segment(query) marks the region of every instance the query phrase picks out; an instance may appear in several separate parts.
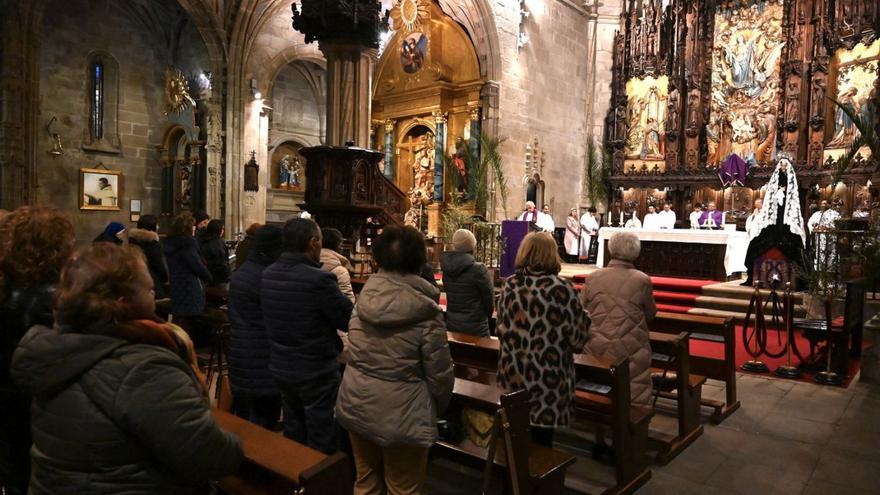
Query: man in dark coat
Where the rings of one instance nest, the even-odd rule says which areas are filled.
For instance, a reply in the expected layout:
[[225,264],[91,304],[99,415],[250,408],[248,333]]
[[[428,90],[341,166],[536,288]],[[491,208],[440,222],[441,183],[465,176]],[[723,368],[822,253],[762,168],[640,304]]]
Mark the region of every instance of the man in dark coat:
[[264,225],[252,234],[253,238],[248,258],[232,276],[229,289],[229,315],[232,326],[232,333],[229,354],[229,371],[234,400],[234,410],[237,415],[249,421],[272,430],[280,417],[281,408],[280,393],[269,369],[269,344],[263,319],[260,297],[261,279],[266,267],[277,261],[282,249],[282,231],[278,226]]
[[451,331],[466,333],[479,336],[489,336],[489,325],[488,320],[493,310],[493,289],[484,264],[475,261],[473,253],[476,243],[474,235],[469,230],[461,229],[454,233],[452,241],[455,250],[441,253],[441,266],[444,290],[447,296],[447,309],[446,314],[447,328]]
[[353,303],[339,291],[335,275],[321,270],[320,258],[322,239],[318,224],[308,219],[299,218],[288,220],[283,229],[284,251],[278,260],[263,271],[260,294],[263,318],[270,344],[270,371],[281,389],[285,436],[325,453],[337,451],[337,427],[334,417],[334,407],[340,380],[338,356],[342,349],[342,343],[335,331],[348,329]]

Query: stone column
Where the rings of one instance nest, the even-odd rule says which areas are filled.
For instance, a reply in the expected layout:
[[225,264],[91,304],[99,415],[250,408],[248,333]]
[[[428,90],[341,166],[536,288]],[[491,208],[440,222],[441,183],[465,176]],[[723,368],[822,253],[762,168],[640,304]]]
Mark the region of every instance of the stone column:
[[319,47],[327,61],[327,144],[331,146],[343,146],[346,141],[353,141],[356,146],[365,148],[369,147],[369,137],[371,106],[371,83],[376,49],[365,49],[362,45],[321,41]]
[[584,3],[587,17],[586,30],[586,39],[587,43],[586,52],[587,65],[586,66],[590,68],[586,87],[585,130],[588,139],[594,136],[594,130],[595,126],[594,117],[594,109],[596,81],[597,34],[597,25],[599,16],[598,9],[604,4],[599,0],[586,0]]
[[444,186],[443,182],[444,174],[445,127],[446,119],[439,111],[433,113],[436,127],[434,149],[435,147],[434,164],[434,180],[433,184],[434,188],[433,202],[444,202]]
[[386,120],[385,123],[384,146],[384,152],[385,153],[383,174],[390,180],[394,182],[395,178],[394,157],[393,150],[395,120]]

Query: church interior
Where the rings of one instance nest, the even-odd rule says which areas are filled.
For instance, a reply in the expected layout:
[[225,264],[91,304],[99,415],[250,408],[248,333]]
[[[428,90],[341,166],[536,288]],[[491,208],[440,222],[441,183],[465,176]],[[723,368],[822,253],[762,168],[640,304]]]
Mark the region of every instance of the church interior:
[[59,493],[72,487],[87,493],[765,494],[877,494],[880,454],[880,222],[880,0],[0,0],[0,417],[0,495]]

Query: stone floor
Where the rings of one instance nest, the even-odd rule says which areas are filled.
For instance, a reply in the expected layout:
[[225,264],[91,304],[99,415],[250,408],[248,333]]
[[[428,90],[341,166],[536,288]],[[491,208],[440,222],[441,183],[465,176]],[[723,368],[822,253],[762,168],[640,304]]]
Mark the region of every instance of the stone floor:
[[[830,388],[809,383],[741,374],[738,378],[738,391],[742,407],[718,426],[704,420],[704,434],[667,466],[651,465],[652,479],[636,493],[641,494],[732,494],[855,495],[880,494],[880,384],[855,381],[848,389]],[[479,473],[468,473],[434,461],[430,471],[429,494],[480,494]],[[576,480],[584,471],[605,470],[593,479],[608,479],[608,466],[594,467],[594,461],[581,458],[567,481],[571,493],[594,493]],[[723,387],[711,381],[704,390],[704,396],[722,398]]]

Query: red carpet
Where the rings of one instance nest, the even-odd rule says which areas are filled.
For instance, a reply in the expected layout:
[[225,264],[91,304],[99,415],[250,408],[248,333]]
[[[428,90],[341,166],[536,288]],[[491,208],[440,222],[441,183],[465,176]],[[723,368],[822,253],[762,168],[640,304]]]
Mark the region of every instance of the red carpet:
[[[719,283],[716,281],[708,280],[677,278],[670,277],[650,276],[655,291],[663,291],[681,293],[686,293],[701,294],[703,286]],[[577,274],[572,277],[574,284],[582,284],[586,279],[589,274]]]
[[[719,343],[691,339],[690,348],[693,354],[720,359],[723,355],[723,345]],[[741,369],[741,365],[752,358],[747,352],[742,340],[742,325],[737,325],[735,330],[736,344],[735,358],[737,370],[744,373],[749,373]],[[777,376],[773,373],[777,367],[786,364],[786,355],[779,358],[773,358],[763,355],[758,358],[770,368],[770,373],[762,374],[757,375]],[[860,360],[851,358],[849,362],[849,375],[843,385],[846,388],[859,370]],[[795,334],[796,346],[805,357],[809,352],[809,341],[800,334]],[[770,352],[777,352],[783,347],[777,344],[777,331],[768,330],[768,345]],[[803,374],[800,380],[815,383],[813,379],[814,372],[803,370]],[[796,366],[800,363],[796,355],[792,354],[792,363]],[[862,348],[867,348],[870,344],[864,343]]]

